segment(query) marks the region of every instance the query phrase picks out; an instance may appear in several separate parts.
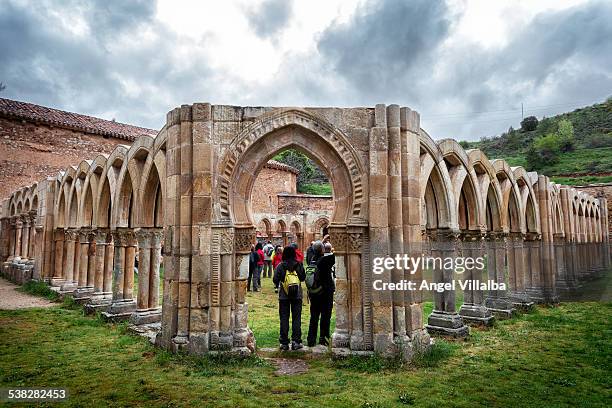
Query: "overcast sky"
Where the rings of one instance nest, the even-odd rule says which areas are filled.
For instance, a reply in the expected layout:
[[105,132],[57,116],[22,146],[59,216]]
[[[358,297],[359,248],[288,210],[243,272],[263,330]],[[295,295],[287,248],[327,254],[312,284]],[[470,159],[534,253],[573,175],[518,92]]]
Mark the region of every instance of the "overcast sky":
[[460,140],[474,140],[520,126],[522,102],[527,115],[546,116],[602,101],[612,94],[612,1],[558,0],[495,1],[379,0],[353,1],[334,0],[192,1],[104,1],[68,0],[52,1],[0,0],[0,80],[6,87],[0,96],[157,129],[162,127],[167,110],[184,103],[205,102],[241,105],[302,106],[373,106],[377,103],[396,103],[420,111],[423,127],[436,139],[450,137]]

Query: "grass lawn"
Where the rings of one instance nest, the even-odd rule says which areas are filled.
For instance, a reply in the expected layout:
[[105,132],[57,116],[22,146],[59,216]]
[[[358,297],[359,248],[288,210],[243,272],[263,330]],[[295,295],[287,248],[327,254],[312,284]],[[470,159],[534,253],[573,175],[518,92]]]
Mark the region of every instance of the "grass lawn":
[[[71,398],[62,406],[134,406],[295,407],[310,406],[323,407],[466,406],[547,406],[609,406],[612,399],[612,303],[565,303],[555,308],[540,307],[533,313],[498,323],[490,330],[473,330],[469,340],[453,343],[438,340],[432,352],[420,358],[417,364],[402,367],[395,361],[387,361],[377,357],[337,360],[326,357],[308,360],[309,372],[298,376],[278,377],[273,374],[275,368],[266,360],[256,356],[242,360],[226,357],[196,357],[176,356],[155,348],[142,338],[126,334],[124,326],[106,324],[94,317],[84,317],[81,310],[64,305],[52,308],[0,312],[0,387],[16,386],[67,387]],[[275,345],[277,336],[277,313],[275,296],[264,279],[265,292],[248,294],[252,307],[250,321],[260,345]],[[304,323],[309,314],[305,306]]]

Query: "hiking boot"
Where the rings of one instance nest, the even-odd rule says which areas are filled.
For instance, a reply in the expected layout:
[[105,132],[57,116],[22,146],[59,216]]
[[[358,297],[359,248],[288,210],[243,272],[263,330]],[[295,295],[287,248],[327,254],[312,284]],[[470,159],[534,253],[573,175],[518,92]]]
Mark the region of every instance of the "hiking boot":
[[291,348],[293,349],[291,350],[298,350],[303,348],[303,344],[301,343],[296,342],[292,342]]
[[289,345],[287,344],[281,344],[279,347],[280,350],[283,351],[288,351],[289,349]]
[[279,289],[275,287],[274,291],[276,292],[274,293],[278,293]]

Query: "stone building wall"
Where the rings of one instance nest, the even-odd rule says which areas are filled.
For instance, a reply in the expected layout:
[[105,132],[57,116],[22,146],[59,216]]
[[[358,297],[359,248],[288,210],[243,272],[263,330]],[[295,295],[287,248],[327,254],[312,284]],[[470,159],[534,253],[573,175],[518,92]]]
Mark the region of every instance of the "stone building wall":
[[297,176],[296,172],[274,166],[266,165],[261,170],[255,182],[251,196],[252,210],[255,213],[276,213],[279,206],[279,202],[278,195],[282,193],[296,194],[296,190]]
[[[597,184],[593,184],[582,186],[576,186],[575,188],[581,191],[583,191],[595,197],[606,197],[607,204],[609,209],[612,208],[612,183],[599,183]],[[608,221],[609,231],[612,232],[612,211],[608,215]]]
[[314,212],[329,212],[330,216],[334,209],[333,196],[326,196],[302,194],[287,194],[283,193],[278,195],[278,212],[282,214],[295,214],[306,210]]
[[32,123],[21,120],[0,117],[0,197],[5,198],[13,191],[21,187],[30,185],[48,176],[54,175],[72,165],[77,165],[84,160],[89,160],[102,153],[110,154],[118,144],[131,144],[129,141],[81,132],[67,129]]

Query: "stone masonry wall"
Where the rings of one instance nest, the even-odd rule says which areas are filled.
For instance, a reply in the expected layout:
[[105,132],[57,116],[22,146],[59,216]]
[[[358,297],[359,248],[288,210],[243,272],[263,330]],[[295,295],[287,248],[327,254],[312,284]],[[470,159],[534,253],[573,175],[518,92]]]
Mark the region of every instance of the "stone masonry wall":
[[278,193],[289,193],[296,194],[297,175],[292,172],[273,168],[263,167],[258,175],[252,191],[251,198],[252,211],[255,213],[276,213],[278,206]]
[[306,195],[302,194],[280,194],[278,197],[278,212],[281,214],[297,214],[302,211],[306,211],[329,212],[329,217],[333,213],[334,207],[333,196]]
[[[605,196],[607,203],[609,209],[612,209],[612,183],[603,183],[599,184],[595,184],[582,186],[575,186],[576,189],[583,191],[595,197]],[[609,232],[612,232],[612,211],[610,211],[608,217]]]
[[71,165],[78,165],[83,159],[91,160],[101,153],[109,154],[117,144],[131,144],[126,140],[111,138],[55,127],[32,123],[22,120],[16,120],[0,117],[0,199],[5,198],[12,192],[22,187],[30,185],[43,179],[48,176],[54,176]]

